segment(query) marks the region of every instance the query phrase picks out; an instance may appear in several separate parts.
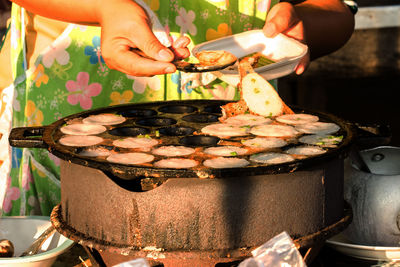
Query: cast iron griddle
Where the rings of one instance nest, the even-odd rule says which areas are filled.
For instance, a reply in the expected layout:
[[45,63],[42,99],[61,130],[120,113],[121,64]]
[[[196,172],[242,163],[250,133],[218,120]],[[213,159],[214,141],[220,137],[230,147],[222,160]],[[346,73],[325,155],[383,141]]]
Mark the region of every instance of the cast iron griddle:
[[[180,145],[201,148],[216,146],[221,138],[201,134],[201,129],[209,124],[218,122],[218,118],[222,115],[220,106],[230,102],[219,100],[185,100],[183,101],[169,101],[119,105],[110,107],[92,110],[65,117],[47,126],[14,128],[9,136],[10,145],[18,147],[27,147],[46,148],[54,155],[64,160],[85,166],[96,168],[125,180],[131,180],[139,177],[176,178],[226,178],[247,175],[256,175],[292,172],[301,169],[309,168],[338,157],[345,157],[354,139],[354,126],[330,114],[309,111],[293,108],[296,113],[305,113],[319,116],[320,121],[337,123],[342,129],[335,135],[343,135],[343,140],[337,147],[328,149],[326,153],[286,163],[267,165],[253,162],[248,159],[249,155],[236,157],[244,157],[251,163],[247,166],[238,168],[210,169],[202,165],[188,169],[155,168],[151,163],[142,165],[127,165],[109,162],[103,157],[87,157],[79,154],[84,148],[63,146],[58,141],[64,134],[60,131],[61,127],[70,121],[82,119],[91,115],[106,113],[118,114],[127,118],[126,122],[116,125],[107,125],[107,131],[98,135],[108,140],[104,147],[122,153],[127,151],[109,145],[114,140],[122,138],[143,135],[162,140],[159,146],[172,145]],[[294,140],[288,146],[271,151],[280,152],[290,146],[302,145]],[[228,141],[240,142],[243,137],[228,138]],[[154,162],[165,157],[155,155]],[[251,135],[247,138],[255,137]]]

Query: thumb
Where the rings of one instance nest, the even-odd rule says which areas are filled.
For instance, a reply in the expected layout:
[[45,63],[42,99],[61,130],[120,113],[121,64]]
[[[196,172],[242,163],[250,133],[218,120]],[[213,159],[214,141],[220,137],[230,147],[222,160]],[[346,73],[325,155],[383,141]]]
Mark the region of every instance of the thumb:
[[276,5],[272,8],[268,14],[265,24],[263,28],[263,31],[266,37],[273,37],[278,34],[284,32],[290,28],[294,25],[299,22],[299,20],[295,12],[294,7],[289,3],[283,2]]
[[298,65],[296,66],[295,71],[296,74],[299,75],[303,74],[304,72],[308,67],[310,63],[310,56],[308,52],[300,61]]
[[156,60],[166,62],[170,62],[174,59],[174,55],[172,51],[168,48],[161,44],[161,43],[154,34],[149,26],[147,25],[136,31],[136,35],[141,37],[136,40],[135,45],[148,56]]

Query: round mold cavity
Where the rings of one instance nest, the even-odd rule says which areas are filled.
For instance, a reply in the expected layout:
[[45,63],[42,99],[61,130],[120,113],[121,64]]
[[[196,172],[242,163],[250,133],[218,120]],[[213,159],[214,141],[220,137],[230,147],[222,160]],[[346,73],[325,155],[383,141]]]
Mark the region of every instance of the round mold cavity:
[[126,109],[128,110],[123,110],[116,113],[125,117],[148,117],[155,116],[157,113],[157,111],[150,109]]
[[188,136],[184,137],[179,141],[181,143],[180,144],[188,146],[216,146],[220,139],[220,138],[213,136],[193,135],[192,136]]
[[222,112],[221,107],[220,105],[210,105],[205,107],[204,108],[204,112],[217,114],[221,114],[222,116]]
[[195,130],[195,129],[188,127],[178,126],[176,127],[168,127],[159,129],[159,131],[162,135],[171,136],[184,136],[191,135]]
[[108,131],[109,134],[116,136],[136,136],[140,135],[147,134],[151,131],[145,128],[135,127],[119,127]]
[[201,113],[199,114],[193,114],[182,117],[182,120],[189,122],[201,123],[205,123],[218,122],[218,118],[220,117],[214,114],[207,114]]
[[166,113],[179,114],[192,113],[197,111],[198,109],[197,107],[186,105],[165,105],[167,106],[163,106],[158,109],[161,112]]
[[177,122],[176,120],[172,118],[162,117],[153,117],[149,118],[144,118],[136,121],[136,124],[143,126],[151,126],[149,127],[158,126],[167,126],[176,124]]

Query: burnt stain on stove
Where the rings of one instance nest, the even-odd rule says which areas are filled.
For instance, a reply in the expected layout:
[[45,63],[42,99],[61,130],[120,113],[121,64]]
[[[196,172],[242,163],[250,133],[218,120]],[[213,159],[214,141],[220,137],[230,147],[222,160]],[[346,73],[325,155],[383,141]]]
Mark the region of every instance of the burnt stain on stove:
[[201,230],[200,223],[200,214],[198,210],[194,210],[191,222],[187,224],[187,228],[181,229],[177,227],[174,223],[170,222],[167,225],[164,232],[160,233],[160,239],[161,247],[171,247],[171,239],[175,244],[175,246],[180,249],[185,250],[190,249],[199,245],[200,243],[200,228]]
[[153,222],[146,225],[142,232],[143,243],[147,246],[153,246],[157,248],[167,248],[167,250],[184,250],[196,248],[200,243],[200,215],[198,210],[192,210],[193,214],[189,223],[185,224],[181,224],[177,221],[171,222],[166,218],[160,217],[160,211],[155,207],[148,215],[147,222]]
[[136,199],[132,199],[131,202],[132,208],[132,212],[128,214],[127,218],[128,222],[128,232],[127,230],[128,243],[130,243],[135,246],[140,247],[142,247],[142,226],[140,222],[140,217],[139,210]]
[[212,248],[215,243],[216,236],[217,232],[216,225],[215,223],[210,225],[209,225],[208,229],[207,246]]
[[151,222],[155,222],[151,224],[147,224],[145,229],[143,229],[147,232],[144,232],[142,238],[144,243],[148,245],[145,246],[147,246],[151,245],[158,246],[160,245],[156,244],[158,228],[156,224],[155,225],[157,217],[154,212],[152,212],[148,215],[149,217],[148,221]]
[[63,218],[67,219],[66,220],[66,221],[70,221],[70,215],[68,211],[69,203],[68,199],[63,206],[62,210],[63,214]]

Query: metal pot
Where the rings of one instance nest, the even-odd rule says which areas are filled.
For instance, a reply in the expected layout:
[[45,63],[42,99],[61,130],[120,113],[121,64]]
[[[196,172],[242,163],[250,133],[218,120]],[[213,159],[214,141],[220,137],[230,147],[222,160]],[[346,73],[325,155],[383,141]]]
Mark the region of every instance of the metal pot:
[[375,246],[400,246],[400,147],[382,146],[364,150],[359,153],[371,172],[369,173],[361,171],[349,162],[347,162],[345,170],[345,186],[344,195],[346,200],[351,204],[353,211],[353,220],[350,225],[344,232],[348,239],[356,244]]

